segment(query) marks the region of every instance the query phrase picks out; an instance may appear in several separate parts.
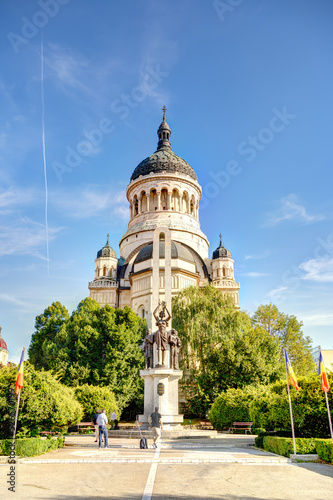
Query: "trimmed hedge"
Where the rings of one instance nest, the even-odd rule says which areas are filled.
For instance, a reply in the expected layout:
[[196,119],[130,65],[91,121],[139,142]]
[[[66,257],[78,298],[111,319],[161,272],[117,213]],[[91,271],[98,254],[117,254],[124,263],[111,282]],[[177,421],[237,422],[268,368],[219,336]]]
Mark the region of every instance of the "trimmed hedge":
[[[42,439],[41,437],[29,438],[15,439],[15,457],[28,457],[37,456],[44,453],[64,447],[64,441],[65,439],[62,435],[57,438],[52,438]],[[0,440],[0,455],[5,456],[9,456],[11,452],[12,440],[7,439],[5,440]]]
[[316,439],[315,443],[316,445],[316,451],[320,458],[326,462],[331,463],[333,464],[333,439],[325,439],[327,440]]
[[[317,453],[322,460],[328,463],[333,463],[333,439],[296,438],[296,448],[297,454],[310,454]],[[263,434],[255,438],[255,445],[258,447],[263,448],[267,451],[288,457],[294,453],[293,442],[292,438],[286,438],[273,436],[269,436]]]
[[[263,441],[263,446],[265,450],[280,455],[287,457],[294,453],[293,442],[293,438],[288,438],[268,436],[264,436]],[[316,444],[314,438],[310,439],[304,438],[296,438],[296,447],[297,453],[302,454],[310,454],[316,452]]]

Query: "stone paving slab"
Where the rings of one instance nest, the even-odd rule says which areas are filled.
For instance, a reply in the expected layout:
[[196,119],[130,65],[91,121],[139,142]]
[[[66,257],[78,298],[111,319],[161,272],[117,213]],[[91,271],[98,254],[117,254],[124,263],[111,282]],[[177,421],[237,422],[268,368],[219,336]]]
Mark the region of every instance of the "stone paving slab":
[[67,447],[49,452],[40,456],[19,459],[19,463],[30,464],[83,463],[187,463],[275,463],[283,464],[291,462],[290,459],[256,449],[248,445],[253,443],[253,439],[242,439],[230,437],[226,440],[203,439],[200,443],[197,439],[192,441],[188,440],[164,440],[160,448],[161,454],[151,447],[152,439],[148,449],[139,449],[139,439],[123,439],[113,440],[107,449],[103,448],[99,450],[96,443],[85,436],[66,437]]

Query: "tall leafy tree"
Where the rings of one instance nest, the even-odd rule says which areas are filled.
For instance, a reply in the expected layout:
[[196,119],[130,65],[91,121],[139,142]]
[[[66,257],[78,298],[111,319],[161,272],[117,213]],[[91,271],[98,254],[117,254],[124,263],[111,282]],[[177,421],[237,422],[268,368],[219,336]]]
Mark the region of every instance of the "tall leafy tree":
[[[145,328],[145,321],[141,320],[128,306],[123,309],[115,309],[107,305],[103,308],[94,300],[86,297],[78,306],[76,310],[61,323],[59,327],[54,328],[53,323],[58,324],[60,307],[45,310],[43,315],[36,318],[36,330],[29,349],[29,355],[32,363],[39,367],[44,367],[57,373],[62,382],[71,386],[79,386],[85,384],[100,386],[108,386],[115,393],[120,410],[142,392],[143,387],[139,372],[144,366],[143,352],[139,347],[143,339]],[[47,336],[42,340],[44,332]],[[54,318],[51,311],[55,313]]]
[[211,404],[220,392],[230,387],[238,388],[248,384],[267,383],[277,378],[281,367],[279,346],[277,341],[263,330],[254,329],[251,323],[251,319],[247,313],[236,310],[231,299],[225,296],[218,290],[211,286],[207,286],[203,288],[191,287],[180,292],[173,301],[173,327],[177,329],[183,344],[183,368],[187,370],[187,376],[183,382],[183,388],[190,405],[190,409],[197,414],[206,414]]
[[279,311],[276,306],[271,303],[267,305],[260,305],[252,318],[252,322],[257,331],[261,329],[277,340],[281,350],[286,349],[294,370],[299,375],[307,375],[315,370],[314,362],[312,354],[312,341],[310,337],[304,335],[302,329],[303,323],[297,319],[294,315],[288,315]]

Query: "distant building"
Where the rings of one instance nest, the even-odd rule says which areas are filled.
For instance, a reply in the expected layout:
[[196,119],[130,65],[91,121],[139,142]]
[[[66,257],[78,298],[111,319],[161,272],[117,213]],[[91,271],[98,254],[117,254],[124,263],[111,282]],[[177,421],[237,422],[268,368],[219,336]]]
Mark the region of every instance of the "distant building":
[[[324,362],[325,368],[329,371],[333,373],[333,349],[321,349],[322,354]],[[320,348],[317,346],[312,350],[312,354],[315,362],[318,367],[318,365]]]
[[0,365],[5,366],[9,365],[8,364],[8,359],[9,351],[8,351],[6,342],[4,340],[1,335],[2,329],[1,324],[0,327]]
[[[210,283],[224,294],[230,295],[238,309],[240,284],[234,280],[234,262],[230,251],[223,246],[221,234],[219,245],[210,259],[208,254],[209,246],[207,238],[200,228],[199,217],[199,205],[202,195],[202,190],[196,174],[191,166],[172,151],[170,142],[171,130],[165,119],[165,108],[163,108],[163,120],[157,131],[158,137],[157,150],[134,169],[126,193],[129,206],[129,221],[127,230],[120,240],[120,259],[109,243],[109,234],[105,246],[96,254],[94,279],[89,284],[90,296],[103,306],[107,304],[122,308],[127,304],[141,317],[145,317],[150,327],[153,323],[153,306],[152,302],[153,288],[153,231],[158,228],[167,228],[171,234],[171,296],[176,295],[179,291],[192,285],[203,286]],[[165,299],[165,254],[164,236],[162,231],[160,235],[159,268],[160,268],[159,282],[160,300]],[[221,222],[217,218],[217,225]]]

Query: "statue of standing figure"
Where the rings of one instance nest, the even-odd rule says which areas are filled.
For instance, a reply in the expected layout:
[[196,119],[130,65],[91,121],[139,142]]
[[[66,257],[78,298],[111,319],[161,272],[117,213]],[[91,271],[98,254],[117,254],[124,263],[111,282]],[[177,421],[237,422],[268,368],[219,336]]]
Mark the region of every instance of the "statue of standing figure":
[[147,329],[144,344],[145,365],[145,369],[153,368],[153,348],[154,338],[150,329]]
[[169,336],[170,352],[170,368],[174,369],[179,370],[179,356],[181,345],[181,341],[179,337],[178,336],[178,332],[174,329],[172,329]]
[[161,304],[160,301],[157,307],[154,311],[154,315],[158,329],[153,335],[154,337],[154,343],[156,343],[157,351],[158,358],[156,366],[165,366],[165,351],[167,350],[168,340],[169,335],[166,329],[168,322],[171,318],[170,314],[166,307],[166,303],[163,301]]

